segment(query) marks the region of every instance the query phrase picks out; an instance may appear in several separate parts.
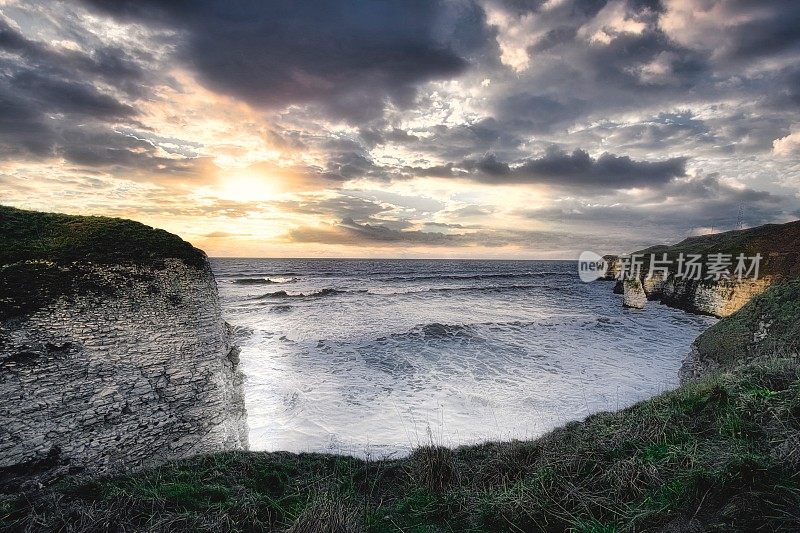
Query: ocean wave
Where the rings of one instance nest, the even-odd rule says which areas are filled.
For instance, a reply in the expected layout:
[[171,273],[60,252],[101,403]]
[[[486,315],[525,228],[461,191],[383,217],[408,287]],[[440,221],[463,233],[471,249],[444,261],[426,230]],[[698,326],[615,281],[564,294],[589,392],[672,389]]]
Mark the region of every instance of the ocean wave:
[[367,293],[367,290],[344,290],[329,288],[325,288],[318,291],[307,293],[289,293],[284,290],[267,293],[253,298],[259,300],[268,299],[301,298],[315,298],[353,293]]
[[432,281],[439,280],[471,280],[494,279],[510,279],[532,277],[553,277],[564,276],[575,277],[577,273],[570,271],[543,271],[541,272],[494,273],[476,274],[465,274],[463,275],[457,274],[425,275],[417,276],[397,276],[379,279],[380,281],[399,282]]
[[254,328],[248,326],[240,325],[230,325],[234,345],[235,344],[240,344],[251,336],[252,336],[254,332]]
[[290,283],[298,280],[298,277],[286,277],[277,276],[273,277],[253,278],[240,278],[232,280],[232,283],[237,284],[251,285],[274,284]]
[[543,284],[526,284],[522,285],[518,284],[512,285],[498,285],[471,287],[444,287],[427,289],[427,292],[497,292],[514,291],[519,290],[538,289],[553,290],[555,291],[566,290],[555,286]]
[[[426,324],[420,324],[403,333],[396,333],[389,336],[394,340],[403,339],[407,339],[411,337],[418,338],[425,340],[436,340],[460,338],[461,339],[470,338],[476,335],[471,325],[459,324],[446,324],[434,322]],[[386,340],[384,338],[377,341]]]
[[284,290],[267,293],[251,298],[255,300],[315,298],[338,295],[365,295],[386,297],[436,293],[460,292],[464,293],[475,292],[509,292],[536,289],[548,291],[558,291],[567,294],[571,292],[569,288],[543,284],[515,284],[513,285],[497,285],[470,287],[438,287],[415,290],[408,290],[386,291],[378,289],[343,289],[325,288],[317,291],[305,293],[290,293]]

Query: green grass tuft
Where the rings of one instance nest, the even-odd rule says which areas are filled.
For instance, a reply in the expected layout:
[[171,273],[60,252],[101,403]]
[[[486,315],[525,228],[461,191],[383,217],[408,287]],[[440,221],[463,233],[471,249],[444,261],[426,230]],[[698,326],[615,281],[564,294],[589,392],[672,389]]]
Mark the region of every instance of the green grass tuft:
[[0,205],[0,265],[33,260],[69,263],[76,261],[86,261],[107,264],[127,263],[149,265],[157,264],[167,258],[176,258],[196,267],[202,267],[205,261],[205,254],[177,236],[163,230],[153,228],[128,219],[89,216],[78,216],[21,210]]

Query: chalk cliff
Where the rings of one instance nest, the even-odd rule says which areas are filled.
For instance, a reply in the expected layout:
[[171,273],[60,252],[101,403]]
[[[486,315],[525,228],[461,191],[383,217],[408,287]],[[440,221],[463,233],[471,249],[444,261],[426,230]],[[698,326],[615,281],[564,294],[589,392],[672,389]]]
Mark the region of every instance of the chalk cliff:
[[683,383],[701,378],[718,369],[759,360],[800,357],[800,282],[800,278],[771,287],[745,304],[738,312],[716,324],[701,334],[694,342],[680,369],[680,378]]
[[[800,220],[785,224],[771,224],[749,229],[688,238],[677,244],[668,246],[660,245],[633,252],[643,260],[641,275],[642,288],[648,300],[657,300],[668,305],[693,312],[722,317],[728,316],[736,312],[755,296],[762,293],[773,285],[800,277]],[[760,254],[761,258],[757,280],[744,275],[743,279],[697,280],[682,278],[675,274],[676,258],[681,254],[700,254],[705,258],[710,254],[726,254],[735,259],[740,253],[750,257]],[[656,272],[654,276],[648,277],[650,254],[660,260],[665,253],[673,265],[666,276]],[[606,279],[614,277],[620,270],[619,259],[614,256],[605,256],[611,267]],[[626,301],[642,302],[636,291],[637,287],[632,283],[633,292],[625,297]],[[619,281],[615,289],[615,293],[626,294],[626,287]]]
[[195,454],[247,448],[247,429],[237,347],[232,345],[230,328],[222,319],[215,280],[204,254],[175,236],[129,221],[92,217],[71,217],[0,208],[3,251],[0,255],[0,470],[7,483],[17,475],[52,477],[65,472],[104,473],[120,469],[129,469]]

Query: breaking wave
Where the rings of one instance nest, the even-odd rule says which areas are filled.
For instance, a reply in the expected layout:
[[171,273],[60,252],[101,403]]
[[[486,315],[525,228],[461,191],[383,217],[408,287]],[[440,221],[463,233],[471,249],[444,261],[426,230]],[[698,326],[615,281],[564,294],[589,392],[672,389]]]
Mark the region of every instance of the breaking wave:
[[239,278],[232,281],[234,284],[249,285],[278,284],[295,282],[299,279],[296,277],[281,277],[275,276],[277,277],[251,278]]

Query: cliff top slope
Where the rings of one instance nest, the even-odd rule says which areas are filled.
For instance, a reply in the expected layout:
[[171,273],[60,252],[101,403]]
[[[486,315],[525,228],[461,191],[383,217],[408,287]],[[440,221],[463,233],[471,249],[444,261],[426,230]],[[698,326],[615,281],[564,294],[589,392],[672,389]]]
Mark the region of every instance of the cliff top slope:
[[800,279],[796,279],[772,287],[768,290],[752,299],[736,313],[717,323],[702,333],[695,341],[695,346],[702,357],[713,360],[722,368],[765,358],[782,356],[791,357],[800,353]]
[[777,275],[786,279],[800,278],[800,220],[783,224],[769,224],[742,230],[735,230],[714,234],[691,237],[672,245],[655,245],[632,253],[644,255],[644,263],[648,263],[650,253],[659,256],[665,252],[672,260],[681,253],[706,255],[714,253],[730,254],[735,257],[739,252],[751,257],[760,252],[762,258],[760,272],[764,274]]
[[719,253],[731,253],[735,252],[750,253],[795,253],[800,252],[800,220],[782,224],[768,224],[752,228],[691,237],[672,245],[661,245],[651,246],[636,253]]
[[206,263],[206,254],[174,234],[126,219],[38,212],[0,206],[0,320],[27,314],[43,307],[63,296],[74,294],[113,294],[116,289],[114,282],[99,278],[87,263],[105,265],[132,265],[162,268],[165,259],[174,258],[200,270]]
[[192,266],[201,267],[205,260],[205,253],[178,237],[164,230],[152,228],[141,223],[125,219],[93,216],[79,216],[23,210],[0,205],[0,265],[29,260],[46,260],[62,264],[76,261],[109,264],[123,263],[145,265],[155,265],[166,258],[177,258]]

